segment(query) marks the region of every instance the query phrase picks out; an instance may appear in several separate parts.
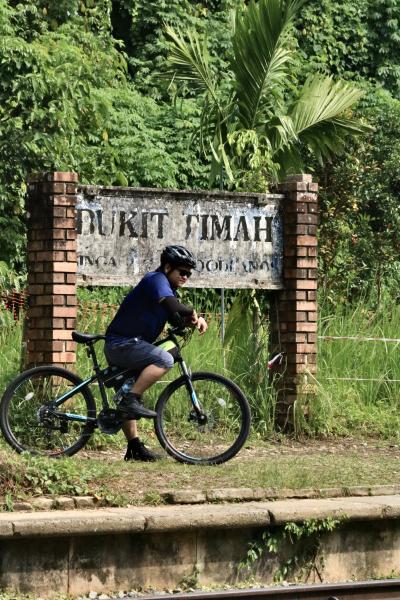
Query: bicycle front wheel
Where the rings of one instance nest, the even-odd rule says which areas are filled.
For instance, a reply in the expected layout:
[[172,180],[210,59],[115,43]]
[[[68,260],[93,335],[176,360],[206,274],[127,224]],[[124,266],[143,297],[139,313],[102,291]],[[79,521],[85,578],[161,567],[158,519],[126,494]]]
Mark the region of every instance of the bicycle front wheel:
[[246,398],[238,386],[227,378],[213,373],[198,372],[192,374],[191,378],[197,399],[201,406],[204,417],[199,419],[194,409],[185,377],[183,376],[172,382],[164,391],[157,402],[155,428],[158,439],[163,448],[178,461],[190,464],[220,464],[234,457],[242,447],[248,437],[250,426],[250,408]]
[[[0,427],[7,442],[18,452],[28,452],[34,455],[43,455],[54,457],[73,455],[85,445],[90,437],[95,426],[94,421],[85,421],[86,417],[94,418],[96,414],[95,402],[90,390],[86,387],[78,391],[56,408],[51,405],[54,400],[61,397],[83,381],[73,373],[65,369],[51,366],[35,367],[20,374],[7,388],[0,402]],[[69,415],[77,415],[81,420],[70,420]]]

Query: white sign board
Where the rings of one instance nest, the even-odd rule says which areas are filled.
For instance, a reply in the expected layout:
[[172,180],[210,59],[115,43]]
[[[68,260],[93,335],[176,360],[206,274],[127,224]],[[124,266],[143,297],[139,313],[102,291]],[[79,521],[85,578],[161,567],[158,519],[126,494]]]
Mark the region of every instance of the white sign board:
[[77,208],[78,236],[78,282],[89,285],[131,285],[136,283],[145,273],[158,267],[161,252],[166,245],[173,244],[183,245],[192,251],[197,259],[196,270],[188,283],[188,287],[229,288],[253,288],[282,289],[282,224],[279,210],[282,196],[278,195],[183,191],[157,189],[80,186]]

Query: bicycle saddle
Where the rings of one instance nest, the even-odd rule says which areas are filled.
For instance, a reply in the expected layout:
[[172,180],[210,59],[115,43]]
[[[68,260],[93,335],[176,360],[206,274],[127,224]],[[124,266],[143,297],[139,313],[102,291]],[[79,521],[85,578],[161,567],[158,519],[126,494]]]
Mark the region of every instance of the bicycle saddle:
[[72,334],[72,338],[75,342],[80,343],[85,343],[85,344],[94,342],[103,339],[107,336],[101,334],[97,335],[93,334],[86,334],[73,331]]

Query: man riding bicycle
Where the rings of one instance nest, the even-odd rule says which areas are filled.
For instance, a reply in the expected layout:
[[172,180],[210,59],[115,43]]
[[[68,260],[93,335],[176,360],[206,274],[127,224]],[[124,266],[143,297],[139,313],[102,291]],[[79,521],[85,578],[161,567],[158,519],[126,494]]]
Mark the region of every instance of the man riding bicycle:
[[186,283],[196,265],[195,257],[188,249],[179,245],[169,245],[161,252],[160,265],[155,271],[147,273],[141,280],[128,294],[122,302],[115,316],[107,329],[104,351],[108,362],[119,367],[140,371],[139,375],[129,391],[125,392],[118,406],[119,411],[124,420],[122,428],[128,443],[124,460],[154,461],[160,458],[143,445],[138,436],[137,418],[154,418],[156,413],[142,405],[142,393],[160,379],[174,365],[174,359],[171,353],[153,344],[164,328],[167,321],[173,325],[196,327],[201,335],[207,330],[207,323],[203,317],[199,317],[194,309],[181,303],[177,298],[177,290]]

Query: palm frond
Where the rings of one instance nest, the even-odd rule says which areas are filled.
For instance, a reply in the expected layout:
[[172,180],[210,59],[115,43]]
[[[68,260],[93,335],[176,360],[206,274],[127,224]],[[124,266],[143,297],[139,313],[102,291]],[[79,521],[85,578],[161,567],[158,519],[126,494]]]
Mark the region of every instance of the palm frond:
[[232,39],[234,54],[231,65],[236,81],[236,90],[240,123],[244,128],[253,129],[257,127],[265,109],[265,104],[269,101],[268,94],[274,87],[279,85],[287,75],[287,67],[292,55],[291,51],[285,47],[287,33],[299,8],[303,4],[303,0],[251,0],[246,11],[237,11],[235,31]]
[[189,84],[192,90],[208,93],[216,102],[216,86],[209,63],[209,57],[206,42],[200,40],[196,32],[188,31],[185,37],[178,31],[167,25],[165,28],[165,33],[170,42],[170,47],[165,69],[163,75],[168,77],[173,80],[182,84]]
[[[343,81],[334,82],[331,77],[317,75],[307,79],[298,99],[289,110],[289,114],[292,120],[294,129],[300,142],[307,145],[321,163],[325,160],[331,160],[333,156],[341,153],[345,149],[347,138],[362,134],[371,131],[370,127],[353,118],[344,115],[360,98],[363,93],[347,82]],[[297,155],[292,148],[292,154]],[[286,152],[288,157],[291,152]]]
[[334,82],[332,77],[319,75],[315,75],[307,79],[296,102],[290,107],[288,112],[293,122],[294,128],[297,134],[300,135],[321,123],[335,120],[336,124],[344,130],[348,128],[350,133],[366,133],[370,128],[353,119],[343,117],[339,118],[360,99],[363,92],[355,88],[350,83],[343,81]]

